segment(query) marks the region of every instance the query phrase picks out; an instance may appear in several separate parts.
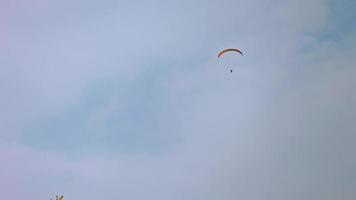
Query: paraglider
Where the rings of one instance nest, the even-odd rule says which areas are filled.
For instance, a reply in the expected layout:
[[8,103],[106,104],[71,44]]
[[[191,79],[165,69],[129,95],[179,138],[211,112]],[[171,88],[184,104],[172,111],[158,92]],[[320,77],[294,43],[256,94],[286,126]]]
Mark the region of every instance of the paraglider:
[[[230,49],[224,49],[218,53],[218,58],[219,58],[225,54],[225,53],[229,52],[233,52],[237,53],[241,55],[243,55],[242,51],[241,51],[238,49],[228,48]],[[231,69],[230,72],[231,73],[234,71]]]
[[236,52],[242,55],[244,54],[238,49],[225,49],[221,51],[218,53],[218,58],[219,58],[227,52]]

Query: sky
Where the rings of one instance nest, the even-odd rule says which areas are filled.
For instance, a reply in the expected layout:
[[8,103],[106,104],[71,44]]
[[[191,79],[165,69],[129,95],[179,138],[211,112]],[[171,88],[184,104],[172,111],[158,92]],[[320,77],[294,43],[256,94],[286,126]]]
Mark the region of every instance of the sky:
[[[1,0],[0,5],[0,191],[2,198],[10,200],[26,199],[31,200],[46,199],[62,193],[66,200],[126,199],[185,200],[261,200],[352,200],[356,198],[356,95],[354,91],[356,84],[356,21],[356,2],[351,0],[253,0],[249,1],[231,0],[212,1],[208,0],[97,1],[79,0],[45,1]],[[245,56],[230,54],[218,60],[217,53],[224,48],[240,48]]]

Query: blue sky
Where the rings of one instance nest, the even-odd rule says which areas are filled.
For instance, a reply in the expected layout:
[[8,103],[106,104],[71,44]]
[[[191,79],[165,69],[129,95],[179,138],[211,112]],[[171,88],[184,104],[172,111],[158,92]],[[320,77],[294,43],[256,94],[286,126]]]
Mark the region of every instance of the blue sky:
[[[7,199],[46,199],[57,194],[63,194],[66,199],[187,199],[246,199],[250,200],[309,199],[331,200],[338,199],[353,200],[356,196],[356,162],[353,158],[356,152],[355,122],[356,110],[354,89],[356,85],[355,55],[356,51],[355,28],[355,2],[347,0],[337,1],[316,0],[284,1],[275,0],[233,1],[228,0],[218,1],[102,1],[65,0],[58,2],[13,0],[0,2],[0,194]],[[218,50],[229,47],[242,49],[244,56],[227,56],[222,59],[216,59]]]

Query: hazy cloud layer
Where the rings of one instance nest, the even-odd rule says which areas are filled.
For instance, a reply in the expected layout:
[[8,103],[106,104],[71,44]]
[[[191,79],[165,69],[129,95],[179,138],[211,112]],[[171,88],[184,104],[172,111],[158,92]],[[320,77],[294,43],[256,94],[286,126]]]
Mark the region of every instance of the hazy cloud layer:
[[[178,1],[128,2],[106,1],[74,1],[48,2],[40,0],[30,3],[20,0],[0,2],[0,194],[7,199],[43,199],[61,193],[68,199],[245,199],[253,200],[264,199],[318,199],[323,200],[356,199],[356,162],[353,158],[356,152],[356,97],[354,93],[356,69],[356,40],[352,37],[354,33],[355,3],[351,1],[330,2],[321,0],[307,1]],[[228,56],[223,60],[216,59],[216,52],[225,47],[239,47],[246,53],[243,57]],[[228,73],[231,67],[235,73]]]

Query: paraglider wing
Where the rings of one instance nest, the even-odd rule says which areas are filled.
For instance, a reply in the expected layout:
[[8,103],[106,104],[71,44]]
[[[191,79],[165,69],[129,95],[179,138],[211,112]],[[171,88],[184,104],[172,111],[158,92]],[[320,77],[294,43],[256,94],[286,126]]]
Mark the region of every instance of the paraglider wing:
[[236,52],[242,55],[244,54],[238,49],[225,49],[221,51],[220,51],[218,55],[218,59],[219,58],[224,54],[227,52]]

